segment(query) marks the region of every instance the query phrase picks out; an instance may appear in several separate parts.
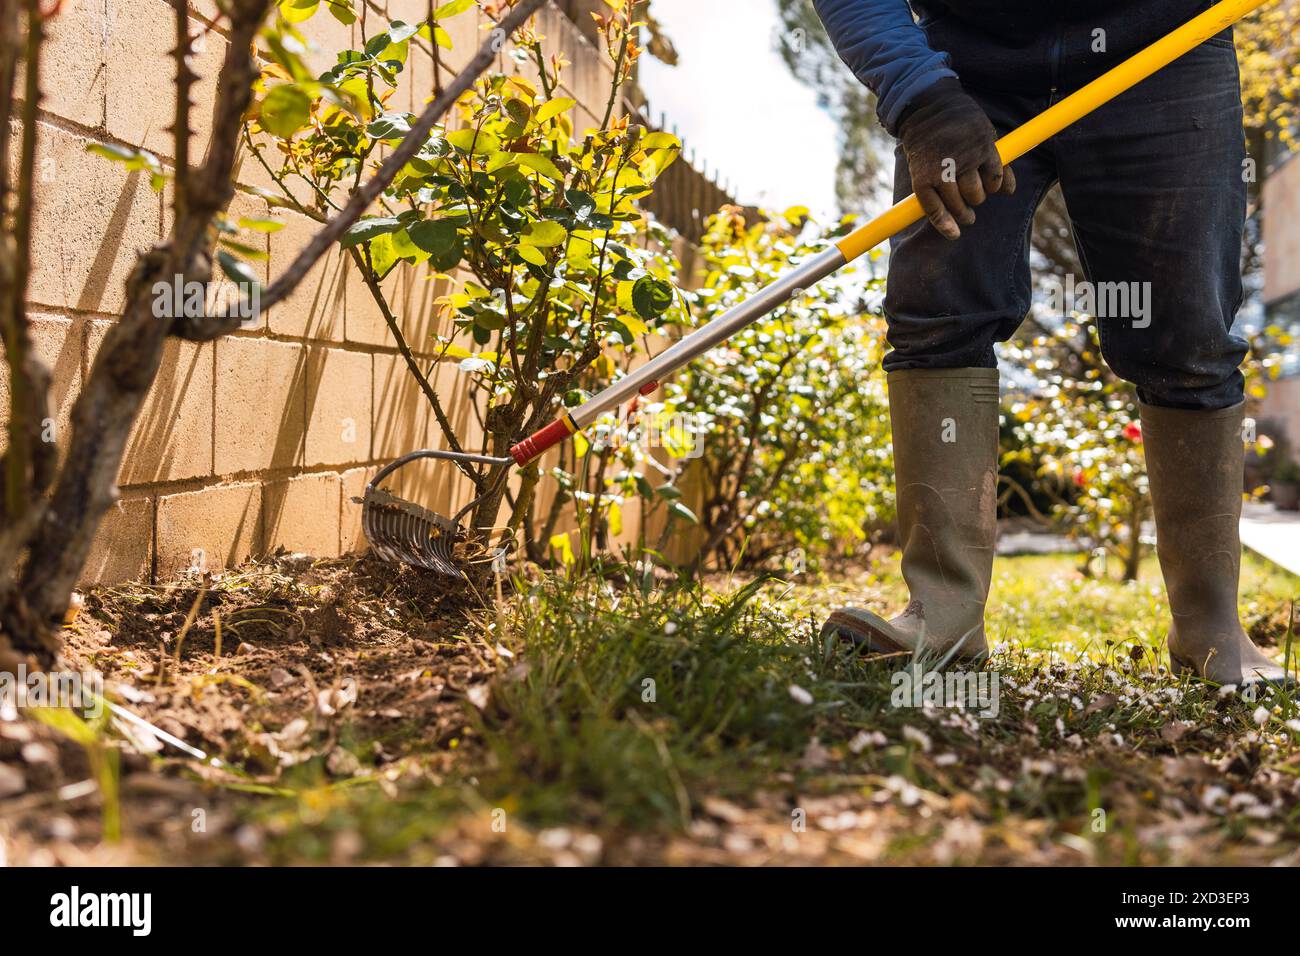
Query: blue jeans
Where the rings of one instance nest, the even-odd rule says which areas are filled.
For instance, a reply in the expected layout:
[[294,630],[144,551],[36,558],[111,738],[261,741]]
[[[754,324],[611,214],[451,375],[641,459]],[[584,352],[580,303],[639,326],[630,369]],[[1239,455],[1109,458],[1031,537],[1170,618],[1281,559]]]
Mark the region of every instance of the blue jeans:
[[[1103,357],[1115,373],[1135,385],[1144,403],[1175,408],[1219,410],[1242,401],[1244,384],[1239,368],[1248,344],[1230,330],[1243,296],[1240,265],[1247,196],[1246,159],[1237,64],[1229,33],[1205,43],[1012,164],[1019,184],[1014,196],[994,195],[976,209],[977,221],[955,241],[945,240],[923,219],[892,241],[885,308],[891,350],[884,360],[885,369],[995,367],[994,343],[1008,340],[1022,322],[1031,305],[1030,231],[1034,213],[1047,191],[1059,181],[1073,228],[1084,273],[1075,283],[1090,283],[1099,303],[1114,283],[1146,305],[1142,316],[1076,307],[1098,316]],[[1018,126],[1070,92],[1013,93],[968,87],[1001,135]],[[913,190],[902,150],[896,154],[895,197],[901,200]]]

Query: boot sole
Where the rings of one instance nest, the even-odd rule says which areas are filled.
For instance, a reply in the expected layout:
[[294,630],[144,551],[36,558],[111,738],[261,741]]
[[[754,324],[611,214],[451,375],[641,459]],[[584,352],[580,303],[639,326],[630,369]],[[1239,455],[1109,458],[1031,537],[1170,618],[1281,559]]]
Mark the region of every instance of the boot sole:
[[[1289,691],[1300,689],[1300,681],[1288,674],[1279,681],[1269,681],[1260,677],[1245,679],[1236,686],[1243,689],[1252,686],[1271,686],[1275,685]],[[1172,675],[1180,678],[1186,676],[1208,681],[1207,677],[1203,678],[1192,663],[1175,655],[1170,652],[1171,671]]]
[[[875,618],[881,622],[881,626],[873,626],[861,617],[838,609],[829,615],[822,629],[823,633],[831,629],[841,638],[853,644],[861,653],[887,655],[906,654],[910,656],[914,654],[914,650],[890,638],[880,628],[888,625],[884,619]],[[955,655],[952,661],[968,664],[980,661],[987,657],[987,649],[972,655]],[[860,612],[874,616],[870,612]]]
[[835,611],[829,615],[823,627],[823,632],[833,629],[837,636],[850,642],[863,653],[885,654],[912,653],[910,649],[890,640],[877,630],[872,628],[859,618],[841,611]]

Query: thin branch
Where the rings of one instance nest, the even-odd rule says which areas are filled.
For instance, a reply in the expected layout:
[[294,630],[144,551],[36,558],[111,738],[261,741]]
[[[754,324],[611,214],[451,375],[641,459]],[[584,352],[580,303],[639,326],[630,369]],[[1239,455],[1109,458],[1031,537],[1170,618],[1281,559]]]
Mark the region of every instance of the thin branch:
[[176,66],[174,115],[171,130],[173,136],[175,161],[174,200],[175,215],[184,216],[188,206],[189,181],[191,173],[189,159],[191,133],[190,118],[192,86],[199,79],[190,66],[192,43],[190,35],[186,0],[171,0],[175,15],[176,44],[172,52]]
[[[441,404],[439,397],[420,368],[378,282],[373,270],[357,248],[351,248],[350,253],[354,262],[395,339],[399,351],[432,408],[452,451],[459,453],[464,451],[459,442]],[[482,477],[465,463],[457,461],[456,465],[474,484],[477,490],[482,491]]]
[[[5,243],[0,281],[4,309],[2,334],[10,373],[9,447],[4,458],[4,498],[0,511],[14,519],[24,511],[30,490],[42,491],[51,478],[53,446],[42,448],[36,412],[47,400],[49,374],[33,357],[25,305],[31,260],[31,236],[35,197],[35,161],[38,107],[41,99],[40,80],[41,47],[44,39],[44,20],[39,0],[27,0],[23,111],[16,198],[12,212],[13,221],[12,244]],[[6,60],[16,52],[17,37],[15,32]],[[6,33],[17,24],[9,11]],[[12,71],[5,84],[13,86]]]

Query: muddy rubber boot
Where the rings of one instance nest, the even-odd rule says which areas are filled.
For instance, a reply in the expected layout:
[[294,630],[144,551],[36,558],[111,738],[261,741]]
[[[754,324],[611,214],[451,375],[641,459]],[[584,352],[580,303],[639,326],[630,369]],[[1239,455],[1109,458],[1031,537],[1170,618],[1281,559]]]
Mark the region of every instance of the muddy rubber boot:
[[996,533],[996,511],[999,377],[996,369],[918,369],[890,372],[888,384],[896,475],[898,523],[902,550],[902,573],[911,598],[904,612],[889,620],[862,608],[842,608],[829,616],[822,635],[834,633],[870,652],[919,651],[930,657],[941,657],[953,651],[952,660],[970,661],[987,655],[982,616],[989,591]]
[[1157,551],[1172,614],[1167,646],[1175,673],[1192,672],[1217,683],[1241,686],[1263,680],[1281,682],[1286,678],[1282,668],[1253,645],[1240,624],[1237,599],[1241,554],[1239,523],[1242,505],[1244,452],[1242,433],[1244,402],[1226,409],[1211,411],[1178,410],[1141,404],[1142,434],[1157,533]]

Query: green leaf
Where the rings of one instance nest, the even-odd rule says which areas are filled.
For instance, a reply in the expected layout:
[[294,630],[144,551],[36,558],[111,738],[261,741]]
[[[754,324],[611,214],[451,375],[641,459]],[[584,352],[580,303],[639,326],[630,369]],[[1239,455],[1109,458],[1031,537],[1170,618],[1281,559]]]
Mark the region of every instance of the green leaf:
[[492,331],[498,331],[504,327],[506,322],[506,317],[501,313],[490,309],[486,309],[476,313],[474,317],[475,324],[480,328]]
[[285,226],[285,222],[271,219],[252,217],[239,217],[238,222],[239,228],[265,233],[272,233],[277,232]]
[[395,254],[398,258],[411,260],[415,262],[421,262],[427,260],[430,254],[426,251],[421,249],[412,242],[407,231],[403,229],[394,233],[390,236]]
[[550,548],[558,552],[561,561],[566,567],[574,564],[576,560],[571,544],[569,532],[552,536],[549,541]]
[[548,101],[536,112],[536,122],[541,125],[572,108],[576,104],[576,100],[571,98],[559,98]]
[[644,335],[649,333],[649,327],[642,320],[631,315],[621,315],[618,319],[628,330],[632,335]]
[[95,142],[90,144],[86,148],[86,152],[92,152],[114,161],[129,163],[137,158],[137,151],[115,145]]
[[346,248],[395,231],[402,227],[400,221],[393,217],[370,217],[361,219],[348,228],[340,239],[340,244]]
[[371,266],[376,273],[382,276],[394,265],[398,257],[393,243],[391,234],[381,234],[370,240],[369,251]]
[[252,286],[260,286],[260,281],[257,275],[249,265],[223,250],[218,250],[218,262],[224,274],[233,281],[240,284]]
[[531,245],[546,248],[557,246],[563,243],[567,237],[567,232],[561,224],[553,221],[539,221],[531,223],[521,238],[521,242]]
[[444,4],[434,10],[433,17],[436,20],[453,17],[470,9],[475,6],[475,0],[450,0],[450,2]]
[[355,12],[352,8],[349,0],[325,0],[329,12],[338,22],[344,25],[350,25],[356,21],[357,17]]
[[45,707],[35,706],[26,710],[29,715],[75,743],[88,747],[94,747],[100,742],[94,729],[73,710],[63,707]]
[[565,197],[576,218],[581,222],[585,222],[590,219],[597,209],[597,201],[587,193],[580,190],[572,189],[565,192]]
[[288,23],[295,24],[303,22],[311,18],[317,10],[319,5],[319,0],[281,0],[279,7],[280,14]]
[[541,267],[545,267],[548,263],[548,258],[540,249],[532,245],[521,244],[516,247],[516,250],[522,259],[534,265]]
[[521,127],[525,125],[531,116],[531,107],[521,99],[515,97],[511,97],[504,103],[504,108],[508,116]]
[[653,132],[643,138],[640,142],[640,146],[647,151],[666,148],[681,148],[681,142],[676,136],[666,132]]
[[273,87],[262,102],[260,112],[260,124],[269,132],[281,138],[287,139],[309,122],[311,107],[311,99],[304,91],[294,84],[283,84]]
[[114,161],[123,163],[128,170],[148,170],[152,173],[158,175],[162,174],[162,165],[155,155],[145,150],[121,147],[115,145],[98,143],[87,144],[86,150]]
[[457,228],[451,223],[445,220],[422,220],[407,227],[407,233],[415,246],[435,256],[444,254],[453,248],[459,240]]
[[677,501],[673,501],[669,506],[668,510],[670,514],[688,521],[693,524],[699,524],[699,519],[689,508]]
[[535,171],[545,177],[558,182],[564,182],[564,176],[549,158],[536,153],[521,153],[515,154],[519,164]]
[[400,139],[410,132],[411,127],[408,115],[400,113],[384,113],[369,123],[366,128],[367,135],[377,140]]
[[391,43],[399,43],[415,35],[419,29],[418,25],[411,25],[399,20],[395,20],[390,23],[389,35]]
[[485,130],[477,130],[473,128],[463,128],[446,134],[445,138],[446,142],[460,150],[467,152],[472,151],[477,154],[485,154],[498,151],[500,146],[500,139],[495,135]]
[[669,284],[650,276],[644,276],[636,281],[632,291],[632,303],[635,310],[642,318],[651,319],[661,316],[673,303],[673,290]]

